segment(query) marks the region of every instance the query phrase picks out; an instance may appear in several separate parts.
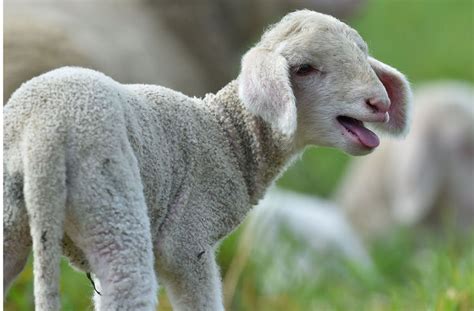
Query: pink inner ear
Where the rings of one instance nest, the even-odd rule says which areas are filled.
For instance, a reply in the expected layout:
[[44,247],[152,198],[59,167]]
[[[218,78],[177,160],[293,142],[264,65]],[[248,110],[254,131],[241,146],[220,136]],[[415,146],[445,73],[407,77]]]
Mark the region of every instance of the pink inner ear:
[[394,74],[376,69],[375,71],[378,77],[384,86],[390,99],[391,103],[388,113],[389,113],[390,119],[389,124],[388,122],[389,131],[397,132],[402,132],[406,128],[407,122],[407,117],[405,107],[407,99],[406,88],[404,83],[401,78]]

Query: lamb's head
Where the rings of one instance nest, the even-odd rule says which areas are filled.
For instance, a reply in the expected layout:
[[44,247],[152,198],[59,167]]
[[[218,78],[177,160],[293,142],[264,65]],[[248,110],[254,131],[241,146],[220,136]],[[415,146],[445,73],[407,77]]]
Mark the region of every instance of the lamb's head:
[[246,107],[252,112],[271,124],[274,129],[294,139],[298,146],[312,144],[335,147],[355,155],[365,154],[373,150],[379,143],[377,135],[365,127],[363,123],[370,123],[380,130],[396,135],[406,132],[408,123],[407,110],[411,97],[411,92],[407,81],[403,75],[395,69],[369,56],[366,44],[356,31],[333,17],[306,10],[291,13],[269,29],[262,37],[260,42],[243,56],[239,82],[239,96]]

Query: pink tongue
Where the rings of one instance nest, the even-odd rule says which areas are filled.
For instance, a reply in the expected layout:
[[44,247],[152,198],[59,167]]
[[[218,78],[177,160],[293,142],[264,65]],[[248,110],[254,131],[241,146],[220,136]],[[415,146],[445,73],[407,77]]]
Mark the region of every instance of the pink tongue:
[[340,119],[340,122],[357,136],[360,142],[367,147],[374,148],[378,146],[380,142],[378,136],[374,133],[368,129],[364,127],[361,122],[354,119],[349,118]]

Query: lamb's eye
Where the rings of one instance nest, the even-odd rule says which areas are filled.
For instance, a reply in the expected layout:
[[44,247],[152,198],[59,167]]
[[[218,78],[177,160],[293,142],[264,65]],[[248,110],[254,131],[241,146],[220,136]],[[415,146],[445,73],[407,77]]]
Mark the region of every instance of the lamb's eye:
[[308,64],[304,64],[297,67],[295,74],[299,76],[305,76],[318,71],[317,69],[312,66]]

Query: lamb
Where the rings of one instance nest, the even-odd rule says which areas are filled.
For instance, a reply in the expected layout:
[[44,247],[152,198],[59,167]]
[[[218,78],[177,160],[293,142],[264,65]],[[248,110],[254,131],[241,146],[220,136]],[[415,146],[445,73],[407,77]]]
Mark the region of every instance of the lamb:
[[157,277],[166,288],[175,310],[223,310],[220,280],[214,254],[217,243],[238,226],[248,212],[263,196],[269,185],[307,145],[333,146],[354,155],[369,154],[379,143],[378,136],[363,125],[365,121],[392,135],[401,135],[407,130],[411,91],[406,78],[395,69],[369,56],[365,42],[352,28],[330,16],[306,10],[290,13],[264,33],[260,41],[243,56],[239,76],[215,94],[208,94],[204,99],[190,98],[176,91],[155,85],[123,85],[100,73],[87,69],[67,67],[49,72],[25,83],[14,93],[4,109],[4,283],[5,289],[21,270],[32,246],[34,257],[35,303],[38,310],[59,310],[58,276],[60,255],[65,254],[76,267],[94,275],[102,295],[95,295],[96,310],[154,310],[156,303]]
[[439,227],[450,218],[451,224],[461,233],[474,225],[474,195],[472,188],[474,180],[474,109],[472,105],[474,97],[474,88],[466,82],[454,81],[439,81],[425,84],[416,89],[414,100],[413,127],[405,141],[385,141],[378,152],[354,162],[336,194],[335,198],[361,234],[368,238],[379,236],[399,225],[409,226],[424,225]]

